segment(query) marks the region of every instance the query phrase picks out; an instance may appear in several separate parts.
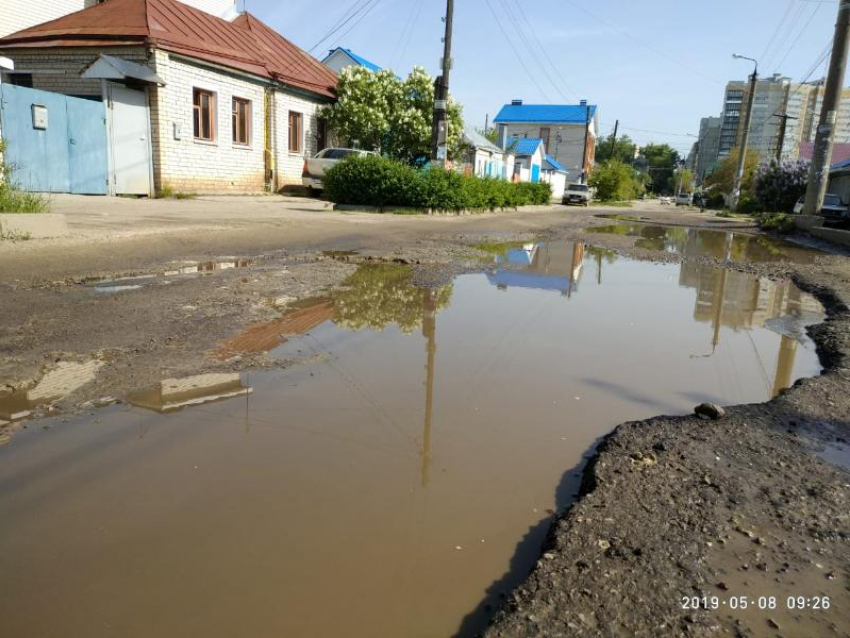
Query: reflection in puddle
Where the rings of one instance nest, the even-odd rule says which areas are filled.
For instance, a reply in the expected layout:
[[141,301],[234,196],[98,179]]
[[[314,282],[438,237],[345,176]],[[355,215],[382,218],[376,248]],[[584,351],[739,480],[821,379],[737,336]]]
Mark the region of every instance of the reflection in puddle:
[[[551,513],[568,506],[585,453],[617,423],[664,413],[685,414],[703,400],[724,404],[763,401],[795,380],[821,371],[814,348],[800,327],[821,316],[817,302],[790,285],[693,264],[655,264],[620,258],[612,252],[564,242],[496,250],[486,273],[458,276],[450,287],[425,290],[412,285],[412,269],[399,265],[361,267],[336,294],[293,309],[277,320],[251,327],[222,346],[222,352],[262,352],[285,358],[300,352],[325,354],[310,364],[252,374],[250,390],[238,375],[166,382],[132,400],[152,410],[112,407],[99,412],[99,425],[83,417],[48,431],[28,430],[0,449],[0,588],[0,616],[11,635],[85,635],[91,617],[124,636],[150,636],[150,609],[158,609],[156,634],[255,635],[377,637],[475,635],[507,589],[519,582],[535,562]],[[215,402],[231,391],[245,400]]]
[[688,256],[702,255],[721,260],[762,263],[777,262],[789,262],[803,264],[813,263],[819,252],[811,249],[807,249],[776,238],[762,235],[752,235],[721,231],[680,227],[668,227],[631,223],[618,223],[609,225],[589,228],[584,231],[591,234],[604,234],[637,237],[636,246],[643,249],[663,251]]
[[155,388],[130,394],[127,400],[130,404],[163,413],[172,412],[190,406],[204,404],[249,394],[253,390],[244,384],[240,373],[211,373],[180,379],[167,379],[160,382]]
[[194,275],[213,273],[226,270],[246,268],[252,264],[252,260],[231,258],[229,259],[208,261],[204,262],[188,262],[175,268],[171,268],[155,275],[146,275],[99,280],[92,285],[93,292],[107,294],[140,289],[144,287],[156,284],[163,285],[171,282],[164,278],[190,277]]
[[36,407],[61,399],[94,380],[97,370],[103,365],[101,361],[93,360],[84,363],[68,362],[61,362],[43,376],[39,382],[30,388],[0,395],[0,420],[13,421],[28,418]]

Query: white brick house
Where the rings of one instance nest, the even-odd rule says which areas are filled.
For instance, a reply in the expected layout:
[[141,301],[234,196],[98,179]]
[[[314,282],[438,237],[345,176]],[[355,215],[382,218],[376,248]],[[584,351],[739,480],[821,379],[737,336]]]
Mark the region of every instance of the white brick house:
[[144,91],[149,105],[152,170],[155,189],[201,192],[257,192],[300,181],[304,159],[324,146],[323,128],[316,118],[316,108],[333,100],[337,75],[255,18],[245,13],[231,23],[172,0],[111,0],[86,10],[0,39],[0,52],[15,61],[16,74],[3,80],[74,96],[104,96],[104,80],[82,78],[82,74],[103,54],[148,66],[163,83],[142,84],[132,78],[121,80],[127,87]]

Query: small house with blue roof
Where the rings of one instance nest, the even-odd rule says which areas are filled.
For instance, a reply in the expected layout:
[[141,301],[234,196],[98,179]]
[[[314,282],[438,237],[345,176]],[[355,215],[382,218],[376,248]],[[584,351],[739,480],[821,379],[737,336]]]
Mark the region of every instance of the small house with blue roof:
[[558,202],[562,201],[565,193],[568,181],[569,173],[561,164],[550,155],[546,153],[541,170],[541,180],[549,183],[551,187],[553,200]]
[[598,107],[583,101],[579,105],[524,104],[522,100],[514,100],[509,104],[504,105],[494,120],[499,130],[499,141],[504,148],[512,138],[541,139],[546,152],[577,182],[581,179],[585,170],[589,171],[594,164],[596,143],[599,129],[598,120]]
[[511,179],[514,171],[514,155],[509,151],[502,149],[472,127],[466,126],[463,132],[463,138],[466,148],[464,162],[464,173],[480,177],[502,179]]
[[328,55],[321,62],[338,74],[345,68],[352,66],[359,66],[375,72],[382,70],[381,67],[346,48],[339,47],[329,51]]
[[514,174],[518,177],[518,181],[536,183],[541,181],[541,174],[546,154],[543,140],[538,138],[512,138],[506,141],[506,148],[515,154],[515,163]]

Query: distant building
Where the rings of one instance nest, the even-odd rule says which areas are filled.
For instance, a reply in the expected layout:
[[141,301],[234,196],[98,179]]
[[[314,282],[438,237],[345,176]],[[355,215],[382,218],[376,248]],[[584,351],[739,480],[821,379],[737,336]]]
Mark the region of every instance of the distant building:
[[506,148],[512,151],[515,155],[514,179],[519,181],[536,183],[541,181],[541,173],[546,156],[545,146],[543,139],[521,138],[513,138],[507,141]]
[[467,147],[464,165],[468,173],[480,177],[486,177],[504,179],[511,179],[514,168],[514,155],[504,150],[470,127],[465,127],[463,134],[463,139]]
[[580,179],[585,168],[589,171],[594,164],[596,143],[599,127],[597,106],[588,104],[584,101],[577,105],[525,105],[522,100],[515,100],[503,107],[493,121],[498,127],[500,144],[503,148],[510,138],[525,138],[541,140],[547,153],[555,159],[570,175],[576,181]]
[[[757,151],[762,161],[776,157],[781,143],[781,157],[785,160],[799,158],[801,145],[814,140],[819,120],[823,97],[822,82],[799,84],[780,74],[775,74],[771,77],[757,80],[748,148]],[[741,143],[750,89],[749,81],[734,81],[727,84],[721,118],[721,127],[716,158],[711,147],[700,153],[704,162],[704,176],[716,161],[725,159]],[[838,117],[835,143],[850,143],[850,89],[843,90]],[[782,118],[784,114],[788,116],[784,136],[782,132]]]
[[549,183],[552,191],[552,200],[558,202],[562,202],[565,192],[569,177],[569,172],[558,162],[550,155],[546,153],[541,170],[541,181]]
[[717,162],[718,156],[722,124],[723,120],[719,117],[706,117],[701,120],[695,163],[693,168],[697,182],[701,183],[705,178],[713,169]]
[[352,66],[362,67],[376,72],[383,69],[379,66],[348,49],[340,47],[330,50],[328,54],[321,62],[338,74],[345,68]]

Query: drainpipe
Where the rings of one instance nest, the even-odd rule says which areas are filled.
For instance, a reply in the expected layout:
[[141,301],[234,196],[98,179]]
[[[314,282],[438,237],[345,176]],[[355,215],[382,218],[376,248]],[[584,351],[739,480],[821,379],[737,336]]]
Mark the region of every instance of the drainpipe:
[[277,174],[275,168],[275,160],[273,150],[273,138],[272,138],[274,119],[274,87],[266,87],[264,95],[264,168],[266,189],[271,192],[277,192]]

